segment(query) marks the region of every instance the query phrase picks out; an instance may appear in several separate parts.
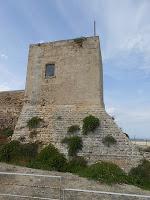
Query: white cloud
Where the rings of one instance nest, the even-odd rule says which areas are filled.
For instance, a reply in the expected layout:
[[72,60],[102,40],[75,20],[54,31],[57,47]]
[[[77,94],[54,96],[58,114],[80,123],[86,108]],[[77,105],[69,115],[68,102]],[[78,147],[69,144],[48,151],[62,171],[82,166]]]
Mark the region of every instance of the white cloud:
[[129,69],[129,64],[127,60],[130,54],[134,54],[133,58],[134,59],[130,58],[130,65],[131,63],[130,70],[134,69],[136,60],[135,58],[138,53],[142,56],[143,60],[142,61],[142,65],[137,63],[136,69],[142,70],[146,72],[146,73],[150,73],[150,25],[149,21],[150,15],[150,0],[145,0],[141,1],[139,0],[135,1],[127,0],[126,1],[114,0],[113,1],[97,0],[89,1],[83,0],[85,5],[87,6],[83,6],[84,12],[88,17],[89,14],[92,19],[94,15],[97,22],[97,30],[100,35],[101,41],[103,60],[106,61],[112,59],[120,62],[120,66],[125,65],[122,67]]
[[0,56],[1,59],[7,60],[8,58],[8,56],[7,55],[2,53]]

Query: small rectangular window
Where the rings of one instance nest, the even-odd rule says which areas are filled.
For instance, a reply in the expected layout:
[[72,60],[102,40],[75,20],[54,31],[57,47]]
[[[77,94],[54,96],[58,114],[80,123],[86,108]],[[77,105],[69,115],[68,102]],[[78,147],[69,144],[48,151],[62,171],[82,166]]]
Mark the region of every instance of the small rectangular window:
[[51,77],[55,75],[55,65],[53,64],[46,64],[45,73],[45,78],[47,78]]

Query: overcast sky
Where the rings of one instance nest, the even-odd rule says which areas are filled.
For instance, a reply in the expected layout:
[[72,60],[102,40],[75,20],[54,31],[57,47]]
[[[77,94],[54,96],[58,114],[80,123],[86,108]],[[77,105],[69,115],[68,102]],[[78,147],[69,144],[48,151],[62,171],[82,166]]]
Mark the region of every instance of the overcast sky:
[[93,35],[93,21],[96,20],[97,35],[100,36],[103,61],[104,75],[104,93],[106,109],[110,114],[115,116],[116,121],[122,129],[132,137],[141,138],[150,138],[150,0],[64,0],[0,0],[0,86],[0,90],[9,90],[24,89],[25,85],[26,71],[29,44],[33,43],[74,38],[82,36],[89,36]]

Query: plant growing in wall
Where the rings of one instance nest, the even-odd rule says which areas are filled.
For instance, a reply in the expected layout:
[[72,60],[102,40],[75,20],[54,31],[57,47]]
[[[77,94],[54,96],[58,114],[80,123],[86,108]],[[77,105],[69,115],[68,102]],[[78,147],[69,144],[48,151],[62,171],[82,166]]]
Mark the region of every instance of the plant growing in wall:
[[74,42],[80,46],[78,47],[82,47],[83,46],[83,42],[87,39],[84,37],[79,37],[81,38],[76,38],[75,37]]
[[90,115],[88,116],[83,119],[83,123],[82,130],[83,134],[86,135],[89,133],[87,132],[94,132],[96,128],[98,128],[100,124],[100,121],[97,117]]
[[73,125],[69,127],[68,128],[67,132],[70,133],[74,133],[80,130],[80,129],[79,125]]
[[40,123],[42,120],[42,119],[36,116],[34,117],[32,117],[32,118],[28,120],[27,125],[30,129],[34,128],[38,128],[40,124]]
[[108,147],[112,146],[110,145],[115,145],[117,143],[116,139],[112,136],[110,135],[108,135],[102,139],[103,144],[107,146]]
[[73,157],[78,155],[77,154],[81,149],[82,151],[83,145],[82,138],[78,136],[73,136],[71,137],[65,137],[62,141],[62,143],[67,144],[68,148],[68,155]]

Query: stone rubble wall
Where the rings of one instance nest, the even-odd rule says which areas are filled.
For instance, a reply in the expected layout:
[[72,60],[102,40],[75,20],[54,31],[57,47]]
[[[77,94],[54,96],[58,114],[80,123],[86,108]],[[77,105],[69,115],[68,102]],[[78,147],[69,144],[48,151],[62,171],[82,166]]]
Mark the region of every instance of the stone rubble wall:
[[[13,136],[13,139],[19,139],[22,137],[24,138],[24,142],[32,142],[39,141],[46,145],[52,143],[62,152],[67,155],[67,150],[66,146],[61,144],[61,140],[68,135],[67,130],[69,126],[77,124],[82,128],[82,120],[87,116],[91,114],[98,117],[100,120],[100,127],[93,133],[88,134],[83,136],[81,132],[78,132],[77,135],[82,136],[83,140],[83,150],[78,154],[83,156],[87,159],[89,163],[94,163],[101,160],[111,161],[117,164],[122,168],[127,171],[138,164],[145,156],[139,151],[138,147],[131,142],[122,131],[116,124],[112,117],[107,114],[105,110],[96,105],[88,106],[83,105],[79,106],[71,105],[54,105],[44,106],[36,105],[32,106],[29,104],[24,105],[24,106],[16,126],[15,133]],[[37,137],[31,138],[29,137],[31,130],[27,126],[27,121],[34,116],[37,116],[43,119],[44,121],[43,125],[39,128],[36,129],[37,133]],[[107,147],[102,143],[102,139],[107,135],[111,135],[117,140],[117,144]]]
[[20,114],[23,104],[24,95],[24,91],[22,90],[18,91],[12,91],[0,92],[0,129],[7,128],[5,127],[10,127],[14,129],[15,126],[18,118]]

